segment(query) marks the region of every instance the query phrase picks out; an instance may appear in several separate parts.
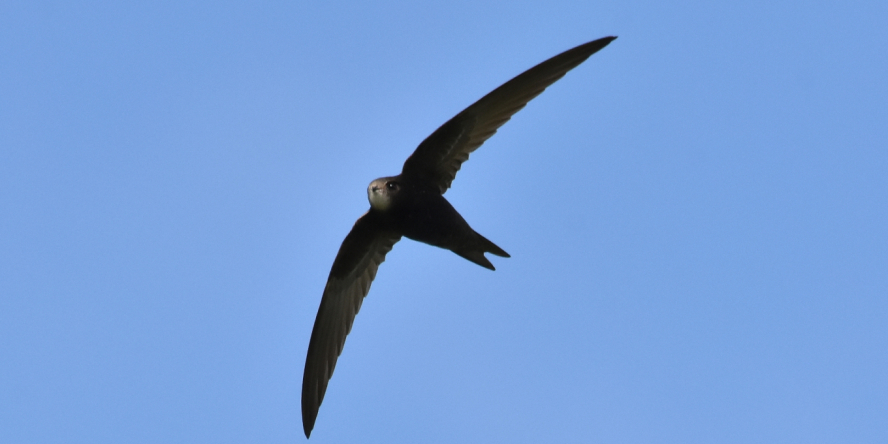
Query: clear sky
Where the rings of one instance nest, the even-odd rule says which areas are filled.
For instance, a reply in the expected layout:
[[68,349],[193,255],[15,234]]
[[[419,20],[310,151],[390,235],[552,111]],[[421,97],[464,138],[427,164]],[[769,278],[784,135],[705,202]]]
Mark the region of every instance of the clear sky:
[[320,411],[311,442],[705,443],[820,442],[888,443],[888,2],[469,1],[438,2],[2,2],[0,18],[0,443],[291,443],[304,441],[299,410],[302,373],[309,336],[330,265],[345,234],[367,208],[366,185],[377,177],[395,174],[419,142],[446,120],[514,75],[570,47],[607,35],[620,36],[529,104],[466,162],[446,196],[474,228],[513,256],[491,259],[498,271],[488,271],[447,251],[405,240],[390,252],[358,317]]

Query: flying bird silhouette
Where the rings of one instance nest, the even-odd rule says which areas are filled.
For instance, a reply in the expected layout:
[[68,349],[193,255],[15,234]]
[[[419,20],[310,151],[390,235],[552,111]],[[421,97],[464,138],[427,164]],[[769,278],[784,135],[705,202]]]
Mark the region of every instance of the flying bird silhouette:
[[517,112],[549,86],[617,37],[605,37],[573,48],[547,60],[524,72],[491,92],[446,122],[423,141],[405,162],[400,175],[375,179],[367,188],[370,210],[359,218],[343,242],[335,259],[326,284],[309,343],[303,379],[302,398],[302,414],[305,436],[309,437],[314,425],[330,379],[356,315],[385,256],[402,237],[450,250],[462,257],[490,270],[495,268],[483,253],[509,258],[506,252],[472,229],[464,219],[443,196],[463,162]]

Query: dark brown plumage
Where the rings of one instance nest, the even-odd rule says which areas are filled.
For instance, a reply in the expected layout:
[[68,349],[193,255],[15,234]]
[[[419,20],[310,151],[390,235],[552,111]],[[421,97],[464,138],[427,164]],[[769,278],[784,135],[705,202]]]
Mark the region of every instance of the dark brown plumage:
[[520,109],[558,79],[616,38],[605,37],[568,50],[526,71],[488,94],[455,116],[426,138],[406,161],[400,175],[376,179],[367,187],[371,208],[356,223],[343,242],[335,259],[324,291],[309,343],[303,380],[302,403],[303,424],[306,437],[310,436],[330,378],[356,315],[385,256],[402,236],[449,250],[485,268],[495,269],[483,253],[509,257],[506,252],[473,230],[444,197],[462,163]]

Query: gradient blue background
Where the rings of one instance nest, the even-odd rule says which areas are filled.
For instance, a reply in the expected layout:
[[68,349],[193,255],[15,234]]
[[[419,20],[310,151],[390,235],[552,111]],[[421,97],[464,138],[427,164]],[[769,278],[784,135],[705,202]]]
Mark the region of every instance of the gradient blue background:
[[621,37],[537,98],[471,157],[446,196],[477,230],[511,253],[492,273],[449,252],[406,240],[394,246],[362,308],[321,409],[311,442],[707,443],[718,442],[888,443],[888,2],[688,2],[606,1],[486,2],[450,0],[433,4],[416,2],[274,2],[3,2],[0,13],[0,443],[302,443],[299,399],[305,351],[329,267],[346,232],[367,207],[365,187],[375,177],[396,173],[417,144],[451,116],[526,68],[573,46],[608,34]]

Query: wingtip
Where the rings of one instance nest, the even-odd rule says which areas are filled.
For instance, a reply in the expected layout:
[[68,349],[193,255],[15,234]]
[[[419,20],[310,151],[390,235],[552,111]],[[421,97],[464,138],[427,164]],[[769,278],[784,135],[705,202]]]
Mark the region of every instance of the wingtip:
[[315,423],[317,417],[318,409],[307,408],[306,401],[307,400],[305,387],[303,387],[303,394],[302,417],[303,429],[306,439],[309,439]]
[[577,47],[573,49],[568,51],[579,51],[590,56],[595,53],[607,46],[614,40],[618,37],[616,36],[607,36],[590,41]]
[[313,424],[308,424],[307,422],[303,421],[303,430],[307,440],[308,439],[309,439],[313,428]]
[[618,38],[618,36],[609,36],[594,40],[597,42],[603,43],[602,47],[607,45]]

